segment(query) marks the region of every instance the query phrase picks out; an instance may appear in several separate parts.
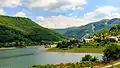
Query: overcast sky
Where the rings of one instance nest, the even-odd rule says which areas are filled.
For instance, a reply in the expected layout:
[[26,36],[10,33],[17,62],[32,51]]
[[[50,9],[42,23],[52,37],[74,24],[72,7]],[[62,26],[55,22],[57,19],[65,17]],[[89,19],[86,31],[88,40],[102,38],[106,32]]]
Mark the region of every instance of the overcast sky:
[[87,24],[91,22],[98,21],[102,19],[120,18],[120,0],[0,0],[0,15],[18,16],[21,17],[27,17],[31,19],[37,23],[44,27],[51,28],[64,28],[76,26],[79,26]]

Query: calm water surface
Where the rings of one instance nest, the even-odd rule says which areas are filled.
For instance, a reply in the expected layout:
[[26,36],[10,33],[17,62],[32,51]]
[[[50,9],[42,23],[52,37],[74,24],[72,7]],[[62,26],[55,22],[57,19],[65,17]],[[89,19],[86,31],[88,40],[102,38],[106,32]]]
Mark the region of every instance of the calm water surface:
[[[37,64],[55,64],[67,62],[79,62],[83,56],[84,56],[88,53],[70,53],[54,52],[40,52],[40,50],[46,49],[43,47],[33,47],[31,48],[21,48],[9,50],[0,50],[0,68],[27,68],[32,65]],[[102,59],[102,56],[104,55],[100,54],[90,54],[90,55],[99,57],[99,59]]]

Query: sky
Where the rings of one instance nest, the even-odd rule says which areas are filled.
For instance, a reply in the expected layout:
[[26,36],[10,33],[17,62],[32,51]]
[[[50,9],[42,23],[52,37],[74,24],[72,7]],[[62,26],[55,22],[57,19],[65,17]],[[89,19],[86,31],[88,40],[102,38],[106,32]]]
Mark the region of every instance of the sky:
[[120,18],[120,0],[0,0],[0,15],[4,15],[18,17],[24,17],[29,18],[37,23],[42,26],[48,28],[54,28],[59,29],[78,26],[84,25],[93,22],[98,21],[104,19]]

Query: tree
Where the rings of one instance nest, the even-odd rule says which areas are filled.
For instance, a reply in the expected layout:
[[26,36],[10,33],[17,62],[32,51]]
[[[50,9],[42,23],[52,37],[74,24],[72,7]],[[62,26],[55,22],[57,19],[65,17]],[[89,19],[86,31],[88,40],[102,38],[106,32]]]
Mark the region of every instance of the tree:
[[62,44],[60,41],[57,45],[57,48],[61,48]]
[[82,57],[82,61],[91,61],[89,60],[93,57],[90,55],[84,55],[86,56]]
[[98,59],[95,55],[94,57],[89,60],[93,62],[98,60]]
[[86,56],[82,57],[82,61],[89,61],[94,62],[98,60],[99,59],[95,56],[93,57],[90,55],[84,55]]
[[106,48],[104,51],[103,61],[104,60],[106,62],[108,62],[112,60],[116,60],[120,59],[120,47],[118,45],[114,44],[111,45],[107,47]]

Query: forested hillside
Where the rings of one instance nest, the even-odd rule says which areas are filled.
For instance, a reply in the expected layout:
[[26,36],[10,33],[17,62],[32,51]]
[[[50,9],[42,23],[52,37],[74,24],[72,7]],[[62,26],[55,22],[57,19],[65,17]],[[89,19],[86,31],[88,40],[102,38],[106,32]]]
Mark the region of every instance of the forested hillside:
[[[104,29],[108,29],[114,26],[115,25],[120,24],[120,18],[116,18],[112,19],[108,20],[110,19],[104,19],[100,21],[96,22],[93,22],[89,24],[83,26],[70,28],[64,29],[65,32],[63,32],[63,35],[71,38],[80,39],[84,37],[89,37],[91,35]],[[59,30],[55,30],[59,32],[61,31]],[[62,28],[62,30],[63,30],[63,29]],[[69,29],[69,30],[68,31],[68,29]]]
[[65,39],[66,38],[52,30],[45,28],[42,27],[37,24],[28,18],[16,17],[4,16],[0,16],[0,41],[1,43],[6,42],[24,42],[28,41],[26,42],[30,41],[34,42],[49,41],[57,41]]
[[98,36],[102,36],[100,35],[105,36],[110,36],[108,35],[113,36],[115,36],[120,35],[120,24],[116,25],[108,29],[104,29],[94,34],[94,35]]

